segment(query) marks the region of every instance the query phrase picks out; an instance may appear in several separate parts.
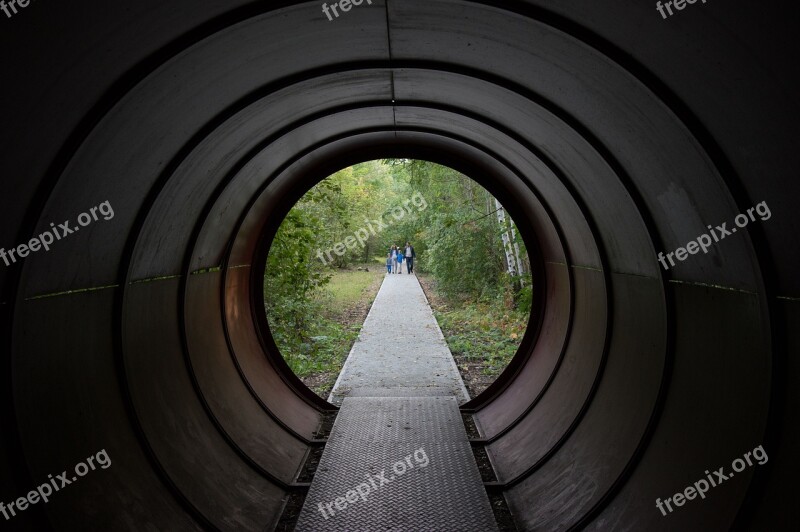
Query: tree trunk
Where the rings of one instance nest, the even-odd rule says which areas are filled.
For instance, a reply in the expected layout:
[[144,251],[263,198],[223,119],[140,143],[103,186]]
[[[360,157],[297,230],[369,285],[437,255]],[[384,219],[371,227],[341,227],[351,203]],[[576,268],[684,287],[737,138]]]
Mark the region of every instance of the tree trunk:
[[499,201],[495,198],[495,204],[497,211],[498,222],[501,229],[501,234],[506,258],[507,270],[510,275],[515,276],[517,275],[517,264],[518,264],[511,235],[508,227],[504,208],[502,206]]
[[514,250],[517,262],[517,271],[520,278],[520,288],[524,287],[524,281],[522,277],[525,272],[522,255],[520,251],[519,244],[517,240],[517,234],[513,220],[510,220],[510,227]]

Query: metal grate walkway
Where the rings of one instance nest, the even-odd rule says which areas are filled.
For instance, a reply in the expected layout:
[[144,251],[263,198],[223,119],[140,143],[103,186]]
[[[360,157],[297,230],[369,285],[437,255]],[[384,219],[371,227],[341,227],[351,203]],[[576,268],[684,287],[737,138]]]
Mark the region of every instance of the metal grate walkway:
[[296,527],[296,531],[488,531],[497,530],[492,511],[464,429],[455,397],[384,398],[350,397],[345,399],[322,457]]

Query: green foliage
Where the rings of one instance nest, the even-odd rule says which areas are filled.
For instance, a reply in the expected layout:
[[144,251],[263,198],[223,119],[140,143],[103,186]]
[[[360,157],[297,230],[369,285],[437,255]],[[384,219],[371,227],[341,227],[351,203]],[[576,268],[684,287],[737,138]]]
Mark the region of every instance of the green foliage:
[[528,313],[517,310],[508,310],[496,301],[491,303],[480,303],[435,311],[435,315],[451,350],[455,356],[464,356],[468,361],[484,361],[484,374],[496,376],[505,369],[516,352],[527,325]]
[[[360,296],[364,280],[336,274],[357,264],[369,264],[372,271],[383,271],[387,251],[392,244],[403,246],[407,240],[413,243],[417,255],[415,270],[432,275],[443,296],[463,307],[464,312],[487,312],[495,319],[498,312],[527,318],[532,300],[530,276],[510,276],[507,272],[502,234],[511,230],[509,224],[502,228],[498,222],[495,199],[475,182],[452,169],[426,161],[402,159],[389,159],[362,163],[342,170],[317,184],[291,210],[282,224],[271,246],[266,267],[264,296],[270,327],[279,347],[295,372],[300,376],[333,370],[346,356],[358,331],[339,324],[326,309],[346,307]],[[450,339],[458,349],[473,353],[466,345],[476,341],[475,348],[500,364],[516,348],[516,344],[478,318],[478,313],[453,316],[477,327],[473,333],[465,330]],[[528,262],[524,244],[518,239],[524,263]],[[364,245],[353,245],[357,235],[361,236]]]
[[[268,304],[268,321],[277,345],[293,372],[302,379],[314,376],[319,377],[312,389],[326,397],[341,369],[345,359],[360,330],[361,323],[348,325],[345,318],[348,310],[363,302],[369,304],[367,289],[380,274],[374,267],[371,272],[351,271],[338,271],[328,277],[326,284],[317,286],[306,299],[294,301],[290,298],[283,299],[283,306]],[[271,276],[265,275],[265,283]]]
[[268,256],[264,287],[264,298],[268,315],[281,316],[272,326],[274,336],[285,341],[291,339],[290,343],[294,348],[302,343],[302,336],[294,332],[306,329],[310,308],[310,296],[325,285],[331,277],[319,262],[314,260],[312,255],[315,242],[315,232],[319,229],[320,221],[315,215],[306,212],[306,207],[314,201],[304,199],[287,216],[279,229],[273,242]]
[[[407,174],[410,187],[424,196],[430,207],[418,215],[406,232],[414,234],[419,270],[432,274],[439,288],[450,300],[477,301],[503,300],[506,305],[515,306],[518,298],[512,293],[519,289],[519,278],[510,279],[506,270],[501,228],[498,223],[494,198],[478,184],[453,169],[429,162],[416,160],[400,162],[394,161],[394,168],[401,166]],[[527,253],[519,238],[521,250],[527,262]]]
[[525,286],[519,291],[516,297],[517,309],[522,313],[526,315],[530,314],[532,310],[532,303],[533,295],[530,274],[527,277]]

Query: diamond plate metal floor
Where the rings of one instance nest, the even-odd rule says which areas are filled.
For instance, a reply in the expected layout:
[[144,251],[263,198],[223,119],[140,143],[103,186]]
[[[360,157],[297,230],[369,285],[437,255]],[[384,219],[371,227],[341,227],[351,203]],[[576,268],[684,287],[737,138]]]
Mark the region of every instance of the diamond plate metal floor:
[[462,421],[456,397],[346,397],[343,402],[297,523],[296,530],[317,532],[334,531],[495,531],[497,527]]

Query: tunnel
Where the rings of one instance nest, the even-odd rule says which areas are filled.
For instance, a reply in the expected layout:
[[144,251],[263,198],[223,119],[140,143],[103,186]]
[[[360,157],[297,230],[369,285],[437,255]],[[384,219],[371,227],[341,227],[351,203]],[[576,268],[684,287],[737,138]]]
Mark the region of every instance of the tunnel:
[[[797,530],[797,504],[799,299],[796,215],[798,151],[796,4],[701,1],[661,14],[655,2],[404,0],[352,1],[330,18],[319,3],[192,0],[60,3],[41,0],[0,16],[4,54],[1,246],[18,254],[0,267],[3,378],[0,500],[8,504],[103,449],[110,463],[0,523],[8,530],[272,530],[289,496],[306,488],[296,478],[311,450],[325,444],[317,430],[335,408],[305,388],[282,361],[266,323],[260,289],[269,240],[292,203],[323,177],[349,165],[386,156],[438,161],[470,175],[506,204],[531,249],[537,286],[533,317],[516,356],[499,380],[461,409],[473,418],[498,480],[485,488],[502,494],[519,530]],[[760,446],[769,457],[665,514],[655,504]],[[705,234],[715,239],[701,251],[661,264],[659,253],[670,253]],[[61,226],[48,250],[17,247]],[[761,203],[771,216],[750,216],[745,229],[733,222]],[[713,229],[726,221],[729,235]]]

